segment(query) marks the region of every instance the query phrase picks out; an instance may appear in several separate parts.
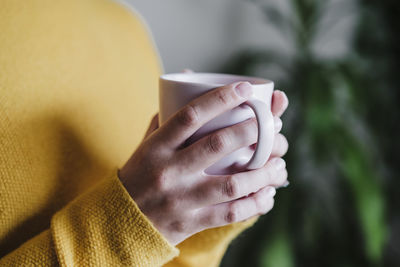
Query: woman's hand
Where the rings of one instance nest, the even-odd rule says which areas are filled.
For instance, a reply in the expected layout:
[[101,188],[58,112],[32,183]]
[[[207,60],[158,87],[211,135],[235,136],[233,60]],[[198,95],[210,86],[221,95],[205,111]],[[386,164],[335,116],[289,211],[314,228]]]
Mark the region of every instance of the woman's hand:
[[[247,83],[238,83],[218,88],[192,101],[180,110],[158,129],[156,116],[152,122],[145,138],[139,147],[119,172],[119,176],[122,182],[143,213],[150,219],[153,224],[167,239],[171,244],[176,245],[195,233],[207,229],[245,220],[254,216],[267,213],[273,206],[274,202],[275,188],[285,184],[287,177],[285,162],[280,158],[287,151],[287,140],[279,134],[274,146],[273,157],[260,169],[242,172],[231,175],[208,175],[203,171],[228,154],[238,149],[255,143],[257,139],[257,124],[255,119],[250,119],[241,123],[219,130],[201,139],[187,147],[182,146],[186,140],[204,124],[220,114],[237,106],[246,101],[251,94],[251,86]],[[276,116],[277,132],[279,132],[281,123],[278,117],[282,114],[287,105],[287,99],[284,94],[274,92],[272,110]]]

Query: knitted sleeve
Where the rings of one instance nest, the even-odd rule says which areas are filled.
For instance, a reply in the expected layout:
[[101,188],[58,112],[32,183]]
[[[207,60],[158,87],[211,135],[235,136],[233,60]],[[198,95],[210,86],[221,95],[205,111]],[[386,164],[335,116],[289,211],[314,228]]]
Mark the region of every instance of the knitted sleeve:
[[182,242],[177,246],[180,251],[180,255],[164,266],[169,267],[200,267],[204,266],[211,267],[215,267],[219,266],[223,256],[225,253],[231,241],[240,233],[254,224],[258,217],[246,221],[212,229],[209,229],[196,234]]
[[179,250],[172,246],[154,227],[139,209],[116,176],[104,180],[89,191],[73,201],[53,216],[50,228],[25,243],[17,249],[0,260],[0,266],[128,266],[161,266],[168,262],[179,254]]

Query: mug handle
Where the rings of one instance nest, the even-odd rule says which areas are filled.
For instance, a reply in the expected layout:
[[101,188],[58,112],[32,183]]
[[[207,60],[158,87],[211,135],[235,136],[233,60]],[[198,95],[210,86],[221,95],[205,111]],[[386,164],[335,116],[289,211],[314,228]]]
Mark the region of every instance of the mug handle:
[[258,129],[258,136],[257,145],[252,157],[246,165],[245,163],[245,168],[249,170],[257,169],[263,166],[267,161],[271,154],[273,145],[274,137],[274,122],[272,113],[270,107],[264,102],[254,98],[252,98],[247,101],[244,104],[249,106],[253,111],[256,117]]

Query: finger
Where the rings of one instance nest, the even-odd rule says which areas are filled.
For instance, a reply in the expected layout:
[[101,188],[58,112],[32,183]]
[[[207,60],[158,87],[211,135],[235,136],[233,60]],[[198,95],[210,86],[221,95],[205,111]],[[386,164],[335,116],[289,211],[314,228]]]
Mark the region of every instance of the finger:
[[276,134],[278,135],[275,135],[273,147],[270,158],[277,157],[282,157],[287,153],[289,145],[287,140],[286,137],[281,134]]
[[271,187],[266,187],[256,193],[244,198],[229,202],[207,207],[199,210],[196,216],[197,220],[201,223],[200,227],[204,229],[221,226],[242,221],[257,215],[266,213],[271,210],[274,204],[274,196],[276,192],[275,188]]
[[267,162],[265,166],[259,169],[245,172],[237,173],[232,175],[218,176],[208,176],[192,190],[187,192],[186,202],[189,208],[198,208],[221,203],[227,202],[247,196],[252,193],[256,192],[267,186],[279,187],[285,184],[287,177],[286,165],[283,159],[276,158]]
[[240,123],[216,131],[204,137],[187,147],[179,151],[176,156],[176,160],[180,163],[179,166],[183,166],[182,172],[189,173],[198,171],[202,171],[213,164],[226,155],[242,147],[249,146],[257,141],[257,122],[255,118],[252,118]]
[[194,73],[194,71],[190,69],[186,68],[181,71],[184,73]]
[[289,186],[290,184],[291,183],[287,180],[285,183],[280,186],[274,188],[278,189],[285,188]]
[[147,130],[145,135],[144,138],[145,139],[154,131],[159,127],[158,120],[158,113],[155,115],[154,115]]
[[165,123],[160,128],[157,135],[161,140],[174,148],[177,148],[183,144],[186,139],[187,139],[202,126],[207,122],[228,110],[229,110],[239,105],[247,100],[252,95],[252,87],[250,83],[246,82],[239,82],[236,83],[217,88],[195,99],[177,112]]
[[279,133],[281,131],[282,127],[283,124],[281,119],[279,117],[275,116],[274,117],[274,126],[275,134]]
[[287,108],[289,103],[288,99],[286,95],[283,91],[275,90],[272,97],[272,105],[271,109],[274,116],[278,116],[279,117],[284,113]]

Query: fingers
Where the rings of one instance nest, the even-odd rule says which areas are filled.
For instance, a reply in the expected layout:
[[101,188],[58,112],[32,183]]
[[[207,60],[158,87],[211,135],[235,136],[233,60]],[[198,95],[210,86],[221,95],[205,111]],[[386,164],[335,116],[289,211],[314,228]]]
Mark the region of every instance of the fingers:
[[273,198],[276,193],[275,187],[266,187],[256,193],[244,198],[229,202],[207,207],[199,210],[196,215],[203,229],[221,226],[242,221],[254,216],[266,213],[271,210],[274,204],[274,200]]
[[224,156],[242,147],[248,146],[255,143],[257,139],[257,123],[255,118],[253,118],[243,122],[221,129],[202,138],[196,142],[178,152],[177,157],[177,161],[184,168],[180,171],[192,173],[190,172],[202,171],[216,162]]
[[279,158],[275,158],[267,162],[267,163],[264,167],[259,169],[230,175],[218,176],[207,176],[202,183],[194,187],[192,191],[188,191],[187,201],[187,205],[193,208],[202,207],[227,202],[247,196],[252,193],[259,191],[262,188],[269,186],[279,187],[285,184],[287,177],[286,165],[284,160]]
[[284,112],[288,106],[289,102],[287,97],[285,93],[283,91],[275,90],[272,96],[272,105],[271,109],[274,116],[276,116],[280,117]]
[[270,158],[277,157],[282,157],[287,153],[288,149],[288,142],[286,138],[286,137],[281,134],[276,134],[278,135],[275,135],[273,147]]
[[147,130],[145,135],[144,138],[145,139],[154,131],[159,127],[158,120],[159,120],[158,117],[158,113],[155,115],[154,115]]
[[160,128],[157,134],[160,140],[176,149],[187,139],[202,126],[207,122],[228,110],[229,110],[239,105],[247,100],[252,93],[252,87],[250,83],[246,82],[240,82],[215,89],[195,99],[188,104],[176,113],[164,124]]
[[282,127],[283,124],[281,119],[279,117],[275,116],[274,117],[274,126],[275,134],[279,133],[281,131]]

